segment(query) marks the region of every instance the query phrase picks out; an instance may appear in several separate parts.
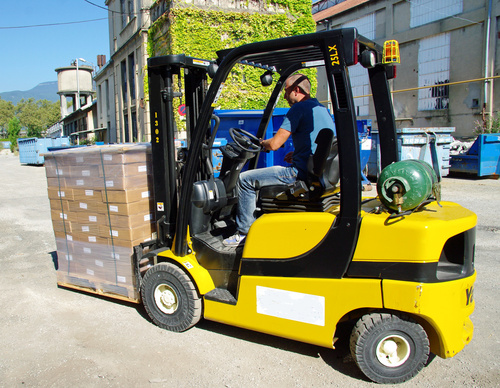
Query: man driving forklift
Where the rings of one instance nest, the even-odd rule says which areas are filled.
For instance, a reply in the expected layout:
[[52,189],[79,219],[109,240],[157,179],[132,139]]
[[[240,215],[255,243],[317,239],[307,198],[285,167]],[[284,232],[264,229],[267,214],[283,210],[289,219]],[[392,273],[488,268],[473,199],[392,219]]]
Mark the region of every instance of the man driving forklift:
[[284,97],[291,108],[285,117],[279,129],[273,137],[259,142],[265,151],[274,151],[280,148],[292,134],[294,148],[293,155],[287,154],[284,159],[292,166],[274,166],[246,171],[240,174],[237,185],[238,201],[236,217],[237,232],[223,241],[225,246],[237,246],[243,243],[251,225],[255,220],[254,214],[256,207],[256,191],[262,187],[280,184],[292,185],[296,180],[307,180],[309,158],[314,153],[316,146],[315,140],[320,130],[324,128],[334,129],[333,120],[327,109],[315,98],[311,98],[310,94],[311,84],[307,76],[301,73],[292,75],[285,80]]

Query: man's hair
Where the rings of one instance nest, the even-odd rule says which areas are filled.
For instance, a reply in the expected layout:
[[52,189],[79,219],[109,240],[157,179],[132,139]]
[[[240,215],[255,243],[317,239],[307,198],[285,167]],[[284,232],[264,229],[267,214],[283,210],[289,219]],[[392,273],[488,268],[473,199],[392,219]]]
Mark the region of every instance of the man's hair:
[[309,95],[310,93],[311,88],[311,84],[307,76],[303,74],[298,73],[290,76],[288,79],[293,89],[298,86],[302,91],[305,94]]

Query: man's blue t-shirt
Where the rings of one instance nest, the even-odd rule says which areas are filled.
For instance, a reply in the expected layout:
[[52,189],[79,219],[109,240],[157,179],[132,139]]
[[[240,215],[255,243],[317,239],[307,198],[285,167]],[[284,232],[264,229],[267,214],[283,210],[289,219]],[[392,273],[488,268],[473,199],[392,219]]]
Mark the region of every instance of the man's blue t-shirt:
[[309,158],[314,152],[316,148],[315,140],[320,130],[324,128],[329,128],[334,130],[334,124],[331,116],[327,109],[315,98],[310,98],[293,104],[286,115],[280,127],[291,132],[294,148],[292,165],[298,170],[298,179],[303,180],[307,179],[307,167]]

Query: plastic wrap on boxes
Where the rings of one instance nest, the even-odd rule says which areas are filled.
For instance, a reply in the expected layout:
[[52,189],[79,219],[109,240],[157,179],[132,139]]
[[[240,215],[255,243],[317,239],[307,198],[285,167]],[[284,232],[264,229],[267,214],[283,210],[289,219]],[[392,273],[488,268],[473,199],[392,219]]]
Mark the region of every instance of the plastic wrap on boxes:
[[56,239],[58,259],[57,280],[60,285],[75,288],[128,300],[138,301],[139,297],[132,258],[134,246],[151,239],[155,230],[150,193],[151,161],[149,144],[103,146],[68,149],[45,154],[45,164],[54,233]]

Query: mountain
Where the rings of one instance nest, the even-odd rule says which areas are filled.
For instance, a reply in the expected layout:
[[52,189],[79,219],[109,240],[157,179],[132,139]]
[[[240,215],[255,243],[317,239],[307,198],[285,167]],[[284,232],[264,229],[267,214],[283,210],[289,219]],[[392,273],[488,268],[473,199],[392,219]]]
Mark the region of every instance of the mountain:
[[59,97],[57,93],[58,87],[57,81],[52,81],[50,82],[44,82],[39,84],[35,87],[29,90],[25,91],[17,91],[1,92],[0,95],[1,98],[6,101],[11,101],[15,105],[22,99],[34,98],[36,100],[40,100],[45,99],[50,101],[55,102],[59,101]]

